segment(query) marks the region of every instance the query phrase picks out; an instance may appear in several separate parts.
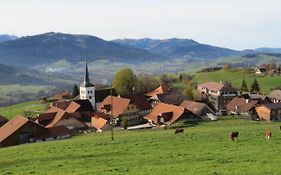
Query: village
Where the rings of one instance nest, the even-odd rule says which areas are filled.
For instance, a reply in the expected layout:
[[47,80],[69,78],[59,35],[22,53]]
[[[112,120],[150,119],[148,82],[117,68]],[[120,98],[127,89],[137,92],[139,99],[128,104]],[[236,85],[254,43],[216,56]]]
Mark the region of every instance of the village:
[[[147,129],[154,129],[166,127],[182,128],[184,122],[205,122],[219,120],[227,115],[237,116],[246,118],[251,121],[268,122],[281,121],[281,90],[274,90],[267,95],[257,93],[251,93],[244,90],[234,88],[230,82],[205,82],[197,85],[196,91],[201,97],[195,100],[184,98],[168,84],[162,83],[154,90],[144,93],[134,92],[119,94],[113,88],[96,90],[95,85],[91,83],[87,63],[85,64],[85,73],[83,82],[80,86],[79,95],[72,99],[69,93],[56,94],[54,100],[47,111],[39,114],[34,118],[27,116],[16,116],[10,120],[0,115],[0,147],[5,147],[28,143],[49,141],[54,140],[66,139],[76,135],[94,132],[98,133],[106,131],[122,129],[130,130]],[[256,74],[262,74],[264,69],[257,69]],[[184,130],[177,130],[181,132]],[[180,100],[174,100],[175,98]]]

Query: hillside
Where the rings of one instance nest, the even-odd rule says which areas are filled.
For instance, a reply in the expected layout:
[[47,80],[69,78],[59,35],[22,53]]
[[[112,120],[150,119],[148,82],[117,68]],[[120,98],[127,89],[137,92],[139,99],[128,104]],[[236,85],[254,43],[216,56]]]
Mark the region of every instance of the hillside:
[[222,70],[213,72],[199,73],[194,74],[194,79],[192,80],[198,83],[201,83],[209,81],[219,82],[230,81],[233,85],[234,87],[239,88],[241,87],[242,81],[244,79],[245,79],[248,87],[249,89],[254,79],[255,78],[256,78],[260,86],[261,91],[267,94],[274,88],[280,86],[281,86],[281,76],[257,76],[252,73],[250,73],[240,69],[241,70]]
[[99,38],[89,35],[77,35],[58,33],[52,33],[48,33],[31,36],[23,37],[10,41],[0,43],[0,55],[2,63],[20,66],[26,66],[30,67],[42,64],[50,64],[62,59],[66,59],[68,61],[73,63],[86,60],[93,61],[101,59],[105,59],[111,61],[117,61],[131,63],[137,63],[148,60],[161,60],[161,58],[146,51],[134,48],[119,45],[115,43],[108,41],[103,40]]
[[173,58],[177,58],[181,57],[188,58],[211,59],[218,58],[224,56],[229,56],[238,55],[241,53],[238,51],[232,50],[230,49],[217,47],[209,45],[202,44],[190,39],[180,39],[176,38],[161,40],[145,38],[143,39],[122,39],[114,40],[114,42],[121,44],[125,46],[129,46],[149,51],[150,52],[158,55],[162,55],[167,56]]
[[18,37],[13,35],[1,34],[0,35],[0,43],[3,42],[17,39]]
[[[168,129],[161,129],[137,131],[125,131],[115,130],[114,142],[110,140],[110,132],[85,134],[80,136],[76,136],[68,140],[44,142],[39,143],[29,144],[0,149],[0,174],[94,174],[104,175],[115,174],[254,174],[280,174],[280,151],[281,137],[279,127],[280,123],[276,122],[268,124],[264,123],[252,122],[248,120],[230,118],[214,122],[209,122],[199,123],[192,127],[185,128],[185,133],[177,135],[174,134],[174,130]],[[231,142],[229,138],[229,133],[233,131],[239,131],[239,137],[237,142]],[[264,132],[267,127],[272,131],[273,135],[272,139],[268,141],[264,136]]]

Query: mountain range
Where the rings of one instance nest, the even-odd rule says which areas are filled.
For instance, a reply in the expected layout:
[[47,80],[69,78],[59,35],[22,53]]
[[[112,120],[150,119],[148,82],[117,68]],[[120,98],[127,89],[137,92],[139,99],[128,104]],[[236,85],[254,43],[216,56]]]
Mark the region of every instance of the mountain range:
[[3,42],[17,39],[18,37],[13,35],[1,34],[0,35],[0,43]]

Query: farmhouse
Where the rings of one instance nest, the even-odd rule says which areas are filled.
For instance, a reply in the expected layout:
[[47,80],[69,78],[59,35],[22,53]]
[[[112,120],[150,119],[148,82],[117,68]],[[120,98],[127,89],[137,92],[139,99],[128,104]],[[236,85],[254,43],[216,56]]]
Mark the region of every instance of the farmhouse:
[[146,94],[149,98],[148,100],[152,107],[153,107],[157,104],[161,102],[167,101],[167,98],[165,97],[169,96],[169,95],[172,91],[172,89],[167,85],[163,84],[162,83],[159,87],[152,91]]
[[193,121],[195,120],[199,120],[199,118],[194,116],[191,112],[185,109],[184,107],[180,106],[173,105],[161,103],[158,103],[149,114],[144,117],[146,119],[150,122],[161,125],[167,124],[165,125],[171,125],[181,120],[189,120]]
[[214,116],[215,112],[204,103],[197,102],[186,100],[185,100],[179,105],[181,106],[192,112],[194,115],[200,118],[206,118],[207,114],[213,114]]
[[269,122],[270,121],[281,121],[281,103],[270,103],[266,104],[262,104],[262,105],[255,108],[258,115],[260,119],[261,119],[265,120]]
[[56,139],[69,137],[69,130],[65,129],[59,129],[57,128],[53,130],[54,129],[48,129],[26,118],[21,116],[17,116],[9,121],[5,125],[0,128],[0,147],[4,147],[22,144],[42,140]]
[[198,85],[197,88],[203,99],[210,101],[211,103],[217,111],[224,112],[226,112],[226,105],[235,97],[240,95],[240,91],[239,90],[232,87],[231,83],[227,82],[223,83],[207,82],[208,83],[203,83]]
[[4,125],[4,124],[8,122],[8,121],[9,120],[4,117],[0,115],[0,127]]
[[240,115],[240,114],[245,116],[247,117],[251,117],[249,118],[254,119],[256,118],[255,107],[257,106],[258,102],[254,100],[244,99],[245,98],[234,97],[226,106],[226,107],[229,113],[234,114]]
[[268,96],[273,103],[280,103],[281,101],[281,90],[272,90],[274,91],[270,92]]

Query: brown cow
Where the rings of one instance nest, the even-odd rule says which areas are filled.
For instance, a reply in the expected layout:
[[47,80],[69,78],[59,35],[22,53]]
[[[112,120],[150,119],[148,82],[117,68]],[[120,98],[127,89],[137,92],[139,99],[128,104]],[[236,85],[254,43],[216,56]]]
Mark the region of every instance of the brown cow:
[[235,131],[237,132],[231,132],[230,137],[231,140],[233,141],[237,140],[239,133],[240,132]]
[[176,134],[185,132],[184,131],[184,129],[182,128],[176,128],[175,133]]
[[272,137],[272,132],[268,129],[266,129],[265,133],[267,141],[268,140]]
[[280,132],[281,130],[281,124],[280,126]]

